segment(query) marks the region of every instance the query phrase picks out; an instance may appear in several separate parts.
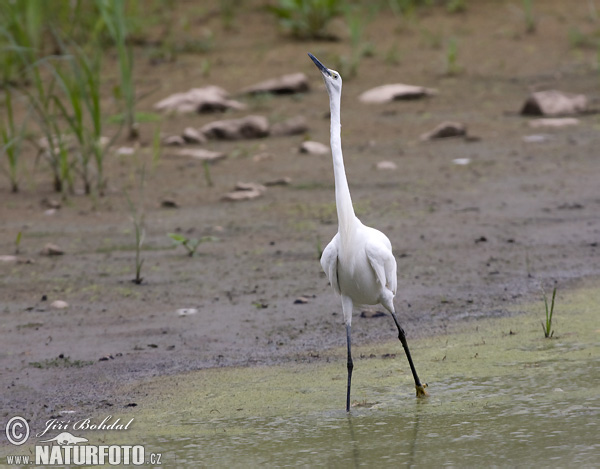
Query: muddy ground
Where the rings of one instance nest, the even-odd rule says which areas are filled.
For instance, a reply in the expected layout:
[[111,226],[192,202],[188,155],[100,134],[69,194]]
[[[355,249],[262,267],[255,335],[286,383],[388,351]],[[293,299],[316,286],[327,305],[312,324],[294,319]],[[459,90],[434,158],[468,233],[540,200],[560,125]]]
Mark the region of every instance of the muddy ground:
[[[273,123],[302,114],[310,123],[307,135],[206,144],[206,148],[228,152],[229,157],[210,168],[214,186],[208,187],[201,163],[172,157],[168,148],[153,166],[150,147],[156,123],[143,124],[137,156],[112,156],[108,162],[109,190],[105,197],[70,196],[53,215],[46,215],[42,199],[57,199],[43,165],[25,177],[21,194],[11,194],[5,179],[0,187],[0,254],[13,254],[16,234],[22,230],[21,256],[35,261],[29,264],[0,263],[0,398],[3,417],[19,413],[40,422],[69,409],[85,415],[119,409],[136,401],[122,387],[151,377],[210,367],[320,360],[321,351],[345,344],[340,306],[320,269],[318,253],[337,231],[330,155],[300,155],[296,149],[305,137],[328,143],[327,97],[319,73],[305,53],[309,50],[332,68],[351,52],[348,37],[338,42],[299,42],[280,35],[272,17],[250,2],[244,2],[243,12],[236,16],[233,30],[224,30],[217,15],[203,14],[195,24],[199,35],[208,27],[214,34],[214,49],[203,54],[180,55],[176,62],[151,65],[143,49],[136,50],[136,81],[140,96],[139,109],[150,111],[153,103],[173,92],[215,83],[233,93],[262,79],[302,70],[310,77],[311,91],[301,95],[247,99],[249,110],[226,113],[225,118],[262,113]],[[384,10],[369,21],[363,37],[373,44],[374,56],[361,59],[356,78],[345,79],[342,105],[343,145],[349,182],[357,213],[364,223],[382,229],[391,240],[398,263],[399,285],[396,306],[409,338],[437,334],[449,324],[508,313],[509,304],[539,299],[542,316],[541,287],[567,289],[572,281],[600,274],[599,116],[583,115],[580,125],[558,130],[533,130],[517,112],[531,89],[555,89],[586,94],[597,108],[599,84],[596,51],[568,40],[573,29],[589,35],[599,27],[590,18],[587,2],[548,1],[537,6],[538,31],[526,35],[523,17],[507,2],[470,2],[466,14],[452,15],[433,9],[404,24]],[[141,285],[133,284],[135,250],[133,228],[124,192],[135,193],[143,160],[148,166],[145,188],[146,235]],[[429,99],[370,106],[358,102],[358,94],[374,86],[398,82],[436,87],[440,93]],[[356,345],[394,340],[394,325],[389,317],[363,318],[357,308],[352,330]],[[238,181],[265,182],[282,177],[293,179],[289,186],[269,188],[261,199],[230,204],[219,200]],[[418,136],[445,120],[463,121],[474,138],[421,143]],[[190,115],[166,117],[160,125],[164,133],[180,132],[186,126],[198,127],[223,115]],[[193,237],[214,236],[220,240],[202,244],[192,259],[166,236],[176,230]],[[444,76],[447,40],[457,38],[459,74]],[[64,256],[49,257],[39,254],[48,241],[64,248]],[[551,135],[545,143],[524,143],[523,136],[542,133]],[[374,164],[385,159],[396,163],[397,170],[377,171]],[[106,89],[117,80],[116,69],[107,69]],[[175,199],[179,209],[160,208],[163,198]],[[68,301],[68,310],[51,309],[53,300]],[[178,316],[178,308],[197,308],[197,314]],[[210,60],[210,75],[203,76],[201,62]],[[453,164],[455,158],[470,158],[467,166]],[[294,301],[302,295],[309,300],[302,305]],[[257,162],[254,155],[271,155]],[[400,348],[391,341],[390,353]]]

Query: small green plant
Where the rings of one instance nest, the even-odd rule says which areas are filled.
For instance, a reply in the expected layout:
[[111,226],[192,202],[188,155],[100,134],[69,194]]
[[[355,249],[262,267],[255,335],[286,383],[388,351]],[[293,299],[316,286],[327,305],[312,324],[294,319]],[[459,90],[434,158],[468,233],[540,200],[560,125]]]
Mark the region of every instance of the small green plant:
[[129,139],[137,139],[139,135],[138,129],[138,125],[136,121],[135,106],[136,97],[133,76],[133,56],[131,48],[127,43],[127,37],[128,33],[127,28],[126,18],[123,1],[96,0],[96,4],[104,22],[117,48],[119,68],[120,72],[120,85],[116,93],[119,98],[123,100],[124,106],[124,120],[128,133]]
[[445,70],[444,74],[448,76],[452,76],[456,75],[460,73],[460,67],[457,62],[458,60],[458,47],[457,42],[455,38],[450,38],[446,49],[445,62]]
[[548,304],[548,300],[545,291],[543,292],[543,296],[545,307],[546,319],[545,324],[542,320],[542,325],[545,337],[550,338],[554,335],[554,330],[552,330],[552,321],[554,310],[555,302],[555,298],[557,289],[556,286],[553,290],[550,306]]
[[200,244],[207,242],[215,241],[218,239],[211,236],[207,236],[200,238],[194,238],[190,239],[183,235],[176,233],[168,233],[167,236],[172,239],[175,245],[180,245],[184,247],[187,251],[188,256],[191,257],[195,256],[196,251]]
[[211,165],[209,161],[204,160],[202,163],[204,172],[205,180],[208,186],[209,187],[213,187],[214,185],[212,178],[211,171],[210,169]]
[[15,253],[17,256],[20,252],[20,245],[22,238],[22,233],[23,232],[19,231],[16,237],[15,242]]
[[448,0],[446,4],[446,8],[449,13],[461,13],[466,11],[466,0]]
[[271,6],[267,9],[278,18],[282,27],[289,32],[295,37],[301,39],[332,39],[332,37],[327,31],[327,27],[331,20],[342,13],[342,0],[279,0],[278,6]]
[[535,32],[537,27],[537,21],[533,9],[533,0],[523,0],[523,9],[526,27],[526,33],[531,34]]
[[143,282],[143,277],[141,277],[141,272],[144,261],[141,257],[141,252],[145,236],[145,216],[143,204],[145,177],[145,165],[142,165],[138,195],[138,202],[136,206],[127,193],[126,196],[128,203],[131,220],[134,226],[135,242],[135,276],[132,282],[138,285]]
[[16,194],[19,190],[19,163],[22,140],[25,129],[25,119],[19,128],[16,128],[14,120],[12,102],[12,94],[7,86],[6,91],[5,105],[6,107],[6,117],[0,121],[0,135],[1,153],[6,157],[8,165],[6,172],[10,182],[12,192]]

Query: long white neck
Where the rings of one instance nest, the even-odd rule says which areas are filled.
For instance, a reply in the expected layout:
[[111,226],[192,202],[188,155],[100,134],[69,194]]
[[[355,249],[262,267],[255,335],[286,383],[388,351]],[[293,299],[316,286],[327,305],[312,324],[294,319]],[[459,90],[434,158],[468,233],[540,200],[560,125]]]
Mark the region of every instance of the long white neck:
[[336,202],[339,228],[340,236],[349,235],[356,220],[344,166],[341,143],[341,132],[340,113],[341,97],[340,93],[333,93],[330,96],[331,126],[330,131],[330,142],[332,153],[334,173]]

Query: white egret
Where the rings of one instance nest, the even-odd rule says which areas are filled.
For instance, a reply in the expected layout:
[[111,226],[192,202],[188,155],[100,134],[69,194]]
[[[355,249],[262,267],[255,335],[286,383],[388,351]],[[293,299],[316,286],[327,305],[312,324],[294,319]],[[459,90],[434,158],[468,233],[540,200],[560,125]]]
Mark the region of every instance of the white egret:
[[397,287],[397,266],[390,242],[386,235],[375,229],[365,226],[355,215],[345,171],[341,145],[341,132],[340,113],[342,82],[341,76],[337,71],[326,68],[316,57],[309,53],[310,57],[323,75],[330,102],[330,141],[333,161],[336,203],[338,219],[338,232],[324,250],[321,259],[321,264],[335,292],[340,295],[347,336],[347,388],[346,411],[350,411],[350,395],[353,364],[351,352],[351,323],[354,304],[381,304],[391,313],[398,330],[398,337],[405,351],[415,382],[417,397],[427,396],[426,385],[421,383],[412,360],[404,332],[395,313],[393,301]]

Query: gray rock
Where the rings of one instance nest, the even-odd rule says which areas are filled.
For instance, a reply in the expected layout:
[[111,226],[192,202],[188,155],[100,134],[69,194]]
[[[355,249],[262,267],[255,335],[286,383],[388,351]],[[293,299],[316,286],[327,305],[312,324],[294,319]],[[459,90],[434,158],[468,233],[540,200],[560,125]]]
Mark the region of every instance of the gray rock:
[[314,141],[304,141],[300,146],[299,152],[309,154],[317,154],[317,155],[330,153],[328,152],[330,151],[329,147],[322,143]]
[[437,90],[418,86],[402,84],[388,84],[376,87],[364,92],[359,96],[359,100],[366,103],[383,103],[398,100],[407,100],[418,99],[432,95],[437,94]]
[[585,95],[579,94],[566,93],[555,90],[546,90],[532,93],[525,102],[521,110],[521,115],[544,116],[560,116],[581,114],[587,111],[588,102]]
[[309,91],[308,77],[303,73],[294,73],[271,79],[266,80],[251,86],[244,88],[241,92],[245,94],[271,93],[274,94],[291,94]]
[[175,154],[175,156],[187,157],[204,161],[213,162],[222,159],[226,157],[225,153],[196,148],[188,148],[177,151]]
[[206,143],[207,139],[201,132],[196,129],[191,127],[188,127],[184,129],[182,136],[183,140],[187,143],[194,144],[199,144]]
[[426,141],[436,139],[452,137],[462,137],[466,136],[467,130],[465,124],[457,122],[448,122],[450,121],[442,123],[429,132],[422,134],[420,138],[422,141]]
[[232,140],[259,138],[269,136],[270,127],[267,118],[263,116],[254,115],[250,115],[243,118],[215,121],[205,125],[200,130],[208,139]]
[[154,108],[160,111],[180,113],[189,113],[193,112],[204,113],[222,111],[230,109],[237,110],[245,109],[245,105],[238,101],[230,99],[228,94],[224,89],[217,86],[209,86],[201,88],[193,88],[186,92],[182,92],[173,94],[155,104]]
[[272,125],[270,133],[271,136],[289,136],[301,134],[307,132],[308,126],[306,120],[303,116],[297,116],[286,120],[280,123],[276,123]]

